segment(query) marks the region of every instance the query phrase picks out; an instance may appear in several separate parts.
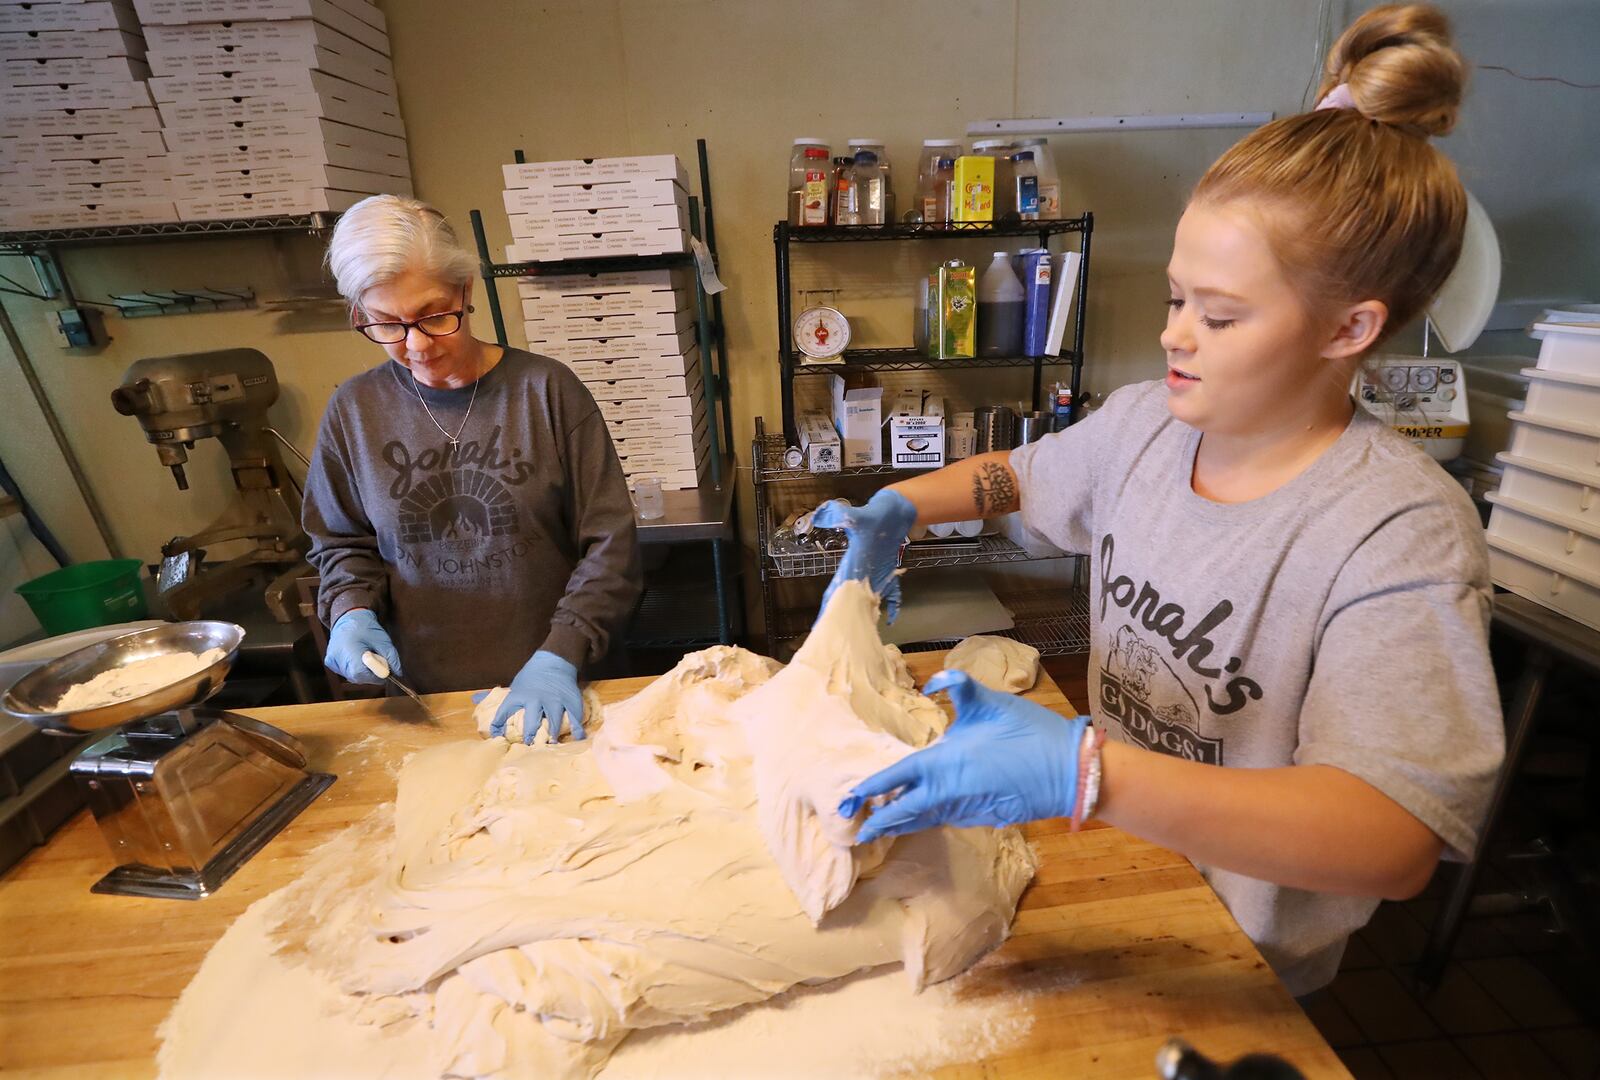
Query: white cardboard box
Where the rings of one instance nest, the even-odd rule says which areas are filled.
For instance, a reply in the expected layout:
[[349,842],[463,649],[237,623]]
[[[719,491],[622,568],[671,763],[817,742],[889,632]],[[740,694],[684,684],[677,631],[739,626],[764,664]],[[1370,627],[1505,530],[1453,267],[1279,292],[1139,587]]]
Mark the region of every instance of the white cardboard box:
[[166,148],[159,132],[117,131],[104,133],[28,136],[9,136],[0,138],[0,162],[39,165],[50,162],[116,157],[151,157],[166,154]]
[[843,446],[843,461],[846,466],[877,465],[882,463],[882,445],[881,438],[883,389],[879,387],[847,389],[844,379],[837,375],[830,375],[834,423],[839,432]]
[[18,59],[70,57],[94,58],[123,56],[141,58],[145,52],[145,40],[136,34],[118,29],[97,30],[62,30],[28,33],[15,32],[11,33],[0,32],[0,59]]
[[0,60],[0,85],[11,87],[87,82],[131,82],[149,79],[150,70],[145,61],[125,56],[103,57],[63,57],[55,58],[29,57]]
[[173,222],[178,220],[176,209],[172,201],[112,202],[91,205],[6,209],[0,209],[0,229],[16,230],[58,229]]
[[[610,383],[625,380],[670,380],[680,378],[699,378],[694,371],[698,364],[697,350],[695,355],[674,357],[670,356],[641,357],[637,356],[605,360],[570,359],[560,356],[554,357],[572,369],[584,383]],[[663,382],[661,393],[675,393],[675,383]]]
[[703,414],[698,418],[692,414],[672,414],[616,421],[607,418],[605,422],[609,433],[614,440],[635,440],[643,433],[654,433],[666,436],[693,439],[698,431],[705,431]]
[[403,152],[397,156],[341,144],[293,139],[266,139],[257,141],[215,145],[210,149],[182,149],[171,152],[171,169],[176,175],[217,172],[234,172],[246,169],[283,167],[304,169],[307,165],[326,165],[395,177],[410,179],[409,163]]
[[129,157],[111,157],[56,161],[37,163],[24,162],[0,164],[0,185],[13,183],[25,186],[48,186],[77,183],[116,183],[135,180],[170,179],[171,174],[167,155],[163,154]]
[[138,34],[139,21],[133,7],[124,0],[93,0],[93,2],[71,3],[0,4],[0,33],[19,33],[73,31],[78,32],[112,30]]
[[176,200],[179,220],[186,221],[214,220],[275,214],[302,214],[324,212],[342,212],[367,197],[369,193],[307,188],[271,192],[219,195]]
[[318,117],[403,138],[405,131],[395,100],[315,72],[313,79],[329,80],[315,95],[242,97],[177,103],[161,103],[159,110],[163,126],[176,128],[193,127],[211,127],[278,119]]
[[615,292],[599,292],[591,294],[524,294],[521,301],[524,317],[529,320],[616,315],[638,315],[676,312],[686,305],[692,307],[692,296],[670,290],[637,292],[624,290]]
[[555,355],[568,360],[602,360],[632,358],[652,359],[661,358],[681,362],[697,348],[697,336],[694,331],[685,330],[674,334],[634,335],[621,334],[608,337],[580,338],[553,337],[547,338],[529,338],[529,346],[533,351],[558,350]]
[[[694,309],[682,309],[678,311],[617,313],[598,315],[555,315],[525,320],[524,327],[530,340],[573,340],[624,335],[644,336],[680,333],[698,325]],[[524,300],[523,304],[525,316],[532,301]]]
[[326,188],[358,192],[412,195],[410,179],[326,165],[303,159],[296,165],[276,165],[225,172],[194,173],[173,176],[175,198],[202,197],[209,193],[226,194],[273,191],[299,187]]
[[797,418],[798,433],[801,448],[805,455],[807,468],[812,472],[837,472],[841,470],[843,450],[839,434],[827,417],[816,411],[804,411]]
[[680,206],[687,208],[687,191],[674,179],[621,179],[590,183],[540,184],[530,187],[505,189],[503,199],[508,214],[541,214],[555,211],[630,206]]
[[[637,422],[651,422],[664,417],[698,418],[704,414],[704,402],[702,397],[649,397],[614,399],[595,396],[597,405],[607,424],[623,424]],[[596,385],[589,386],[592,395],[595,391]]]
[[620,378],[609,379],[602,377],[582,380],[596,400],[605,400],[614,402],[643,400],[647,401],[703,397],[703,383],[698,363],[685,374],[660,378],[642,378],[638,379]]
[[297,64],[278,64],[243,69],[155,76],[150,79],[150,91],[157,104],[249,96],[300,96],[324,92],[332,88],[353,94],[359,91],[378,94],[394,99],[397,92],[392,76],[374,74],[370,79],[357,83],[328,71]]
[[944,417],[914,416],[895,416],[890,419],[890,466],[904,469],[933,469],[942,467],[945,462]]
[[567,235],[628,230],[646,231],[664,228],[688,229],[687,209],[674,203],[657,206],[644,205],[595,209],[570,209],[536,213],[521,213],[508,215],[512,236],[519,239],[544,240]]
[[294,156],[326,160],[332,164],[345,164],[333,158],[348,156],[369,159],[408,160],[405,138],[314,116],[294,116],[235,122],[206,127],[166,127],[161,133],[167,147],[172,152],[236,152],[257,143],[295,148]]
[[616,179],[669,179],[686,190],[688,186],[687,172],[675,155],[649,155],[641,156],[565,160],[503,165],[504,187],[509,188],[525,188],[540,185],[587,183]]
[[92,183],[57,183],[25,185],[13,182],[0,184],[0,207],[15,209],[38,207],[61,207],[110,203],[168,202],[173,200],[171,181],[163,177]]
[[[329,26],[386,55],[390,52],[384,17],[376,6],[363,0],[249,0],[248,15],[250,20],[277,21],[309,18]],[[225,22],[239,20],[241,13],[240,0],[134,0],[139,16],[145,26]]]
[[547,239],[525,239],[516,241],[507,246],[507,260],[513,263],[548,261],[594,257],[679,253],[687,250],[686,232],[675,227],[668,229],[644,230],[622,230],[606,233],[584,233]]
[[147,31],[147,61],[157,75],[181,75],[194,72],[226,72],[282,65],[316,68],[379,91],[392,84],[393,66],[388,56],[320,23],[301,20],[289,22],[241,22],[173,27],[150,27]]
[[60,109],[32,114],[11,114],[0,112],[0,137],[19,136],[116,132],[120,131],[159,132],[162,126],[159,114],[153,106],[130,109]]
[[119,83],[83,82],[45,86],[8,87],[0,88],[0,115],[21,116],[51,113],[61,110],[131,109],[145,107],[152,103],[146,83],[142,81],[127,81]]
[[598,293],[631,292],[638,294],[666,291],[687,286],[688,282],[679,271],[667,268],[603,273],[555,274],[524,277],[517,279],[519,294],[525,297],[555,294],[589,295]]

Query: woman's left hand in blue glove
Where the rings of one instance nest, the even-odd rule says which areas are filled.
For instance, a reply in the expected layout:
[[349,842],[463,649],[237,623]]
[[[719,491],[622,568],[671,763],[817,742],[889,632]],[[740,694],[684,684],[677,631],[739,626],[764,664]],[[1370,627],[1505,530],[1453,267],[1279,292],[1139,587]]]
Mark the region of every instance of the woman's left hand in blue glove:
[[857,844],[940,826],[1006,826],[1043,818],[1072,815],[1077,797],[1080,749],[1088,721],[1087,717],[1067,718],[1037,703],[985,687],[962,672],[944,670],[929,680],[924,693],[948,689],[957,715],[952,725],[936,742],[857,784],[837,810],[843,818],[854,818],[867,799],[900,791],[892,800],[874,810],[859,830]]
[[579,741],[585,738],[583,700],[574,664],[553,653],[541,650],[536,652],[511,681],[508,691],[489,728],[490,738],[503,736],[508,719],[519,709],[524,711],[523,742],[531,745],[543,724],[548,722],[551,742],[559,741],[563,714],[570,719],[572,738]]

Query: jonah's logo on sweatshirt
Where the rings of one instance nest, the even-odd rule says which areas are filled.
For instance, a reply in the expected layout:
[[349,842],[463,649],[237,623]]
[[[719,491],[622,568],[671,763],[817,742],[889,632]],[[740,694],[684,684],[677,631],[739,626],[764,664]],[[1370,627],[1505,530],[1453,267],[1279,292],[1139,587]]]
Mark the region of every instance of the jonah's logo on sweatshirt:
[[[1233,604],[1224,598],[1190,628],[1186,629],[1187,612],[1180,604],[1162,601],[1161,593],[1148,581],[1139,586],[1127,575],[1113,576],[1114,537],[1108,533],[1100,544],[1100,618],[1103,625],[1110,603],[1127,610],[1130,620],[1169,642],[1171,657],[1184,661],[1190,670],[1208,681],[1204,688],[1210,713],[1217,715],[1229,715],[1242,709],[1249,701],[1262,699],[1262,688],[1250,678],[1237,674],[1243,663],[1242,657],[1232,656],[1221,666],[1205,663],[1217,647],[1210,635],[1225,623],[1233,612]],[[1228,677],[1219,690],[1214,687],[1225,673]]]
[[396,473],[389,495],[397,500],[404,499],[415,488],[427,481],[427,474],[457,472],[484,474],[504,485],[519,486],[536,472],[533,462],[522,460],[523,451],[515,448],[506,453],[500,449],[501,427],[497,424],[484,444],[472,439],[453,447],[448,444],[424,449],[413,458],[410,450],[402,441],[394,440],[385,445],[382,458]]
[[411,544],[438,541],[458,541],[475,542],[519,532],[517,508],[510,492],[501,482],[478,470],[459,469],[427,477],[409,491],[398,505],[398,520],[401,542]]
[[1198,708],[1192,696],[1156,648],[1140,638],[1131,626],[1123,625],[1111,641],[1100,676],[1100,705],[1103,716],[1118,722],[1130,738],[1144,746],[1197,762],[1221,765],[1223,741],[1198,735]]

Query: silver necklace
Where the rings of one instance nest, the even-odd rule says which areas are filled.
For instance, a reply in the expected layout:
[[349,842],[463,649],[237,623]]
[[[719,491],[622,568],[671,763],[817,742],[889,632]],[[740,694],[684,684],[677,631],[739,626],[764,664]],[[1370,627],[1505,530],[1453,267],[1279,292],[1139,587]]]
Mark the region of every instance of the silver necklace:
[[475,400],[476,390],[481,377],[474,380],[472,393],[469,399],[469,405],[457,432],[453,435],[439,423],[425,399],[420,392],[420,387],[413,372],[408,368],[408,372],[411,376],[415,393],[428,416],[434,425],[449,442],[453,449],[458,447],[461,435],[469,419]]

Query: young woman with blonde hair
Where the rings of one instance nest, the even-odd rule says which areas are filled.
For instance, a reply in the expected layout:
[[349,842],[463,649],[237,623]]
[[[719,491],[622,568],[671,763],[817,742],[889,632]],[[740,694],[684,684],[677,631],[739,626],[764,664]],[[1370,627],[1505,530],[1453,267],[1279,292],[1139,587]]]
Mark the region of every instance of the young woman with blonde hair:
[[1009,453],[986,454],[881,491],[864,508],[833,504],[817,520],[847,527],[851,544],[838,578],[863,578],[895,606],[894,552],[913,526],[1020,510],[1027,525],[1067,550],[1088,552],[1092,570],[1091,716],[1072,720],[944,672],[929,687],[950,689],[958,718],[940,741],[860,784],[839,812],[864,818],[860,840],[944,824],[1001,824],[1051,816],[1097,817],[1191,857],[1293,992],[1302,994],[1332,980],[1348,935],[1368,921],[1380,898],[1408,898],[1425,886],[1440,856],[1469,857],[1504,747],[1498,699],[1486,647],[1490,590],[1481,525],[1465,493],[1431,460],[1353,402],[1348,389],[1362,359],[1419,313],[1449,275],[1461,247],[1467,200],[1452,165],[1428,140],[1452,128],[1465,71],[1438,10],[1410,4],[1368,11],[1332,47],[1317,110],[1268,123],[1232,148],[1201,179],[1178,225],[1170,264],[1165,380],[1123,387],[1081,424]]

